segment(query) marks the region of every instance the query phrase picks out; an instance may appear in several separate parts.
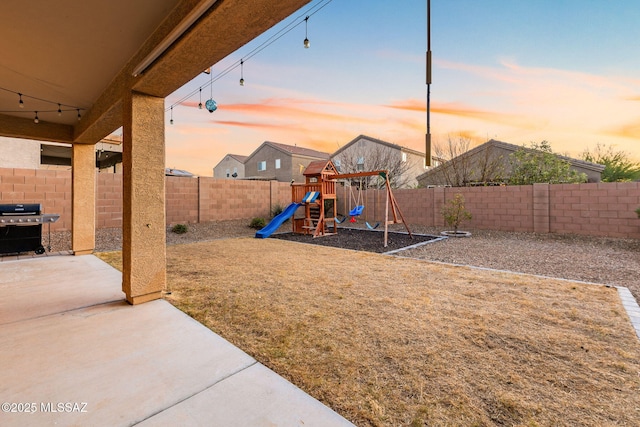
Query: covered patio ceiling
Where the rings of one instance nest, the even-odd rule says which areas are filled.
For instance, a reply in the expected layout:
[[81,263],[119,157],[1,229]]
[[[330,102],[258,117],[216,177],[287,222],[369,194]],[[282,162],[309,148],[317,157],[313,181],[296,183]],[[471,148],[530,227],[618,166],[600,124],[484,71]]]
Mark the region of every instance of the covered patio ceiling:
[[[117,129],[122,125],[123,98],[127,92],[134,91],[158,97],[166,97],[203,71],[291,14],[311,0],[88,0],[61,0],[54,2],[47,0],[3,0],[0,20],[0,136],[4,136],[61,142],[94,144]],[[39,123],[33,122],[37,113]],[[20,93],[23,104],[20,109]]]

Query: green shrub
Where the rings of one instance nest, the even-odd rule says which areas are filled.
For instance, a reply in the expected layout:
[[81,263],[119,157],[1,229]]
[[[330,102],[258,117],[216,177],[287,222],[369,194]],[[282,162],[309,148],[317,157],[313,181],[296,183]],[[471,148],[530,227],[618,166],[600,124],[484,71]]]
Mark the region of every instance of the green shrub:
[[177,224],[173,226],[171,230],[174,233],[179,234],[183,234],[187,232],[188,230],[188,228],[186,224]]
[[284,211],[284,207],[278,203],[277,203],[272,207],[271,212],[271,217],[274,217],[278,215]]
[[460,225],[464,221],[472,219],[471,213],[465,209],[464,202],[464,197],[460,194],[456,194],[453,199],[449,200],[442,209],[442,214],[447,225],[454,228],[454,232],[457,232]]
[[250,224],[249,227],[256,229],[262,229],[266,224],[265,220],[266,219],[257,217],[252,219]]
[[638,207],[635,211],[638,216],[639,219],[640,217],[640,207]]

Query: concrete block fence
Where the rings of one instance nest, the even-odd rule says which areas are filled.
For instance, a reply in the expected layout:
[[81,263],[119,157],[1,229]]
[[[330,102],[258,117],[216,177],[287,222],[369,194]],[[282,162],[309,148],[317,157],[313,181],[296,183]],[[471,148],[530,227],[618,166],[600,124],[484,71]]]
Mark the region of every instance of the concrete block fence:
[[[394,194],[407,223],[427,226],[446,227],[441,212],[443,205],[457,194],[461,194],[465,199],[465,207],[474,215],[471,221],[465,223],[465,228],[524,232],[574,234],[628,238],[640,238],[640,220],[634,211],[640,206],[640,182],[619,183],[557,184],[538,184],[522,186],[506,186],[454,188],[448,187],[394,190]],[[385,190],[370,190],[359,197],[366,202],[362,219],[371,223],[384,220]],[[338,214],[346,214],[358,197],[348,189],[339,187],[337,191]]]
[[[640,182],[625,183],[603,183],[490,187],[409,189],[395,190],[394,195],[408,223],[439,227],[445,226],[441,213],[442,206],[457,194],[464,195],[466,208],[473,214],[473,219],[466,224],[466,228],[546,233],[568,233],[611,237],[640,238],[640,220],[634,210],[640,206]],[[287,206],[291,201],[291,189],[288,183],[257,181],[240,181],[202,177],[196,178],[166,177],[166,219],[168,224],[202,222],[259,217],[268,217],[274,205]],[[71,173],[67,171],[12,169],[0,168],[0,203],[42,203],[44,213],[60,213],[61,219],[52,226],[52,230],[69,230],[71,226]],[[122,227],[122,174],[97,174],[96,228]],[[356,202],[366,205],[362,219],[371,222],[383,221],[386,196],[385,190],[369,190],[359,194],[338,184],[337,189],[337,213],[346,215]]]

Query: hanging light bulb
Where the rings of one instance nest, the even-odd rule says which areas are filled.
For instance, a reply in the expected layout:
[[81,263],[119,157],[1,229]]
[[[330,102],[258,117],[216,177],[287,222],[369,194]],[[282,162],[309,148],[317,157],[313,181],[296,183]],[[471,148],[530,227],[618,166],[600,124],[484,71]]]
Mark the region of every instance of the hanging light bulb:
[[22,99],[22,94],[20,93],[18,93],[19,97],[19,106],[20,108],[24,108],[24,103]]
[[305,35],[304,44],[304,48],[309,48],[310,46],[310,42],[307,35],[308,26],[308,22],[309,16],[306,16],[305,19]]
[[243,61],[242,58],[240,63],[241,67],[241,77],[239,81],[240,86],[244,86],[243,69]]
[[57,109],[58,116],[61,116],[62,112],[61,108],[61,104],[58,104],[58,111]]
[[77,120],[80,121],[82,117],[80,111],[80,109],[77,109]]
[[202,89],[200,86],[199,91],[199,97],[200,95],[198,107],[200,109],[202,109],[203,104],[202,103]]
[[40,123],[39,122],[38,112],[36,111],[35,110],[35,114],[34,123],[36,124]]
[[170,120],[170,124],[173,125],[174,121],[173,120],[173,106],[171,106],[171,113],[170,111],[171,116]]

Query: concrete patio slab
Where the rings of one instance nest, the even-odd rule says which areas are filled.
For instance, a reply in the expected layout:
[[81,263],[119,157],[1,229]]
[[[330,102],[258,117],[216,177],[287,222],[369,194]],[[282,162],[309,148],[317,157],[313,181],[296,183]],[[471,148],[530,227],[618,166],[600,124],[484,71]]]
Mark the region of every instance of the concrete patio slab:
[[[329,412],[325,406],[317,401],[310,401],[308,395],[261,364],[256,363],[197,395],[147,420],[139,425],[147,427],[154,426],[200,426],[204,427],[215,426],[237,427],[256,426],[298,426],[313,427],[336,426],[351,426],[352,424],[334,412]],[[214,404],[217,402],[224,402],[224,404]]]
[[0,262],[0,286],[3,296],[0,300],[0,324],[19,321],[104,303],[124,300],[124,294],[121,290],[121,273],[94,256],[81,257],[69,256],[54,256],[52,257],[29,258],[13,261]]
[[159,300],[136,306],[127,305],[120,290],[120,274],[94,256],[52,258],[0,263],[0,289],[2,293],[2,327],[0,331],[0,400],[0,426],[56,425],[61,426],[202,425],[246,426],[313,425],[351,425],[348,421],[263,366],[246,354],[163,300]]

